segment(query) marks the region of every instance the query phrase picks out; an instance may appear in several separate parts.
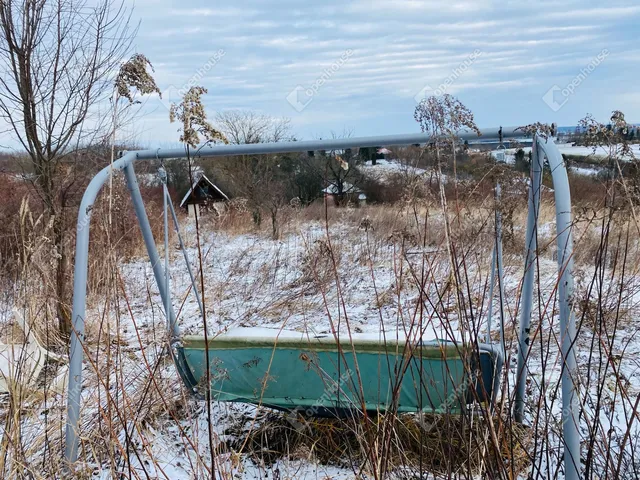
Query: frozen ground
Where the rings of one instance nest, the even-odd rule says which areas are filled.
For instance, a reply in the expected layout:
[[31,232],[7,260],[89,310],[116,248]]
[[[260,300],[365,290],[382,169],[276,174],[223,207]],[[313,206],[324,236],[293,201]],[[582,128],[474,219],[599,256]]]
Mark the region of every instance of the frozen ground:
[[[416,311],[417,288],[407,273],[410,267],[416,268],[424,258],[431,258],[435,282],[432,291],[442,286],[448,266],[444,252],[432,247],[426,251],[416,248],[404,255],[403,285],[398,289],[400,255],[397,244],[382,241],[353,225],[334,225],[330,232],[331,244],[338,254],[339,292],[332,274],[323,288],[308,278],[309,259],[321,254],[328,239],[322,225],[305,224],[299,232],[274,242],[256,235],[207,234],[203,245],[208,323],[212,331],[224,332],[228,328],[237,326],[276,329],[284,328],[308,333],[328,333],[332,322],[345,325],[347,318],[353,331],[377,334],[383,327],[390,333],[401,327]],[[551,257],[540,260],[541,294],[534,307],[545,309],[543,325],[534,323],[532,355],[529,365],[533,384],[543,389],[547,404],[545,427],[539,434],[547,436],[550,448],[558,443],[560,431],[557,425],[561,406],[555,392],[560,380],[559,355],[554,331],[558,328],[556,310],[546,311],[552,306],[557,264]],[[611,347],[612,352],[625,352],[625,361],[620,363],[620,371],[628,383],[625,402],[616,397],[614,383],[608,393],[614,411],[609,415],[601,414],[600,422],[623,432],[630,415],[631,402],[640,391],[640,365],[637,360],[640,353],[640,342],[633,327],[622,327]],[[506,298],[508,362],[512,383],[515,377],[515,346],[513,333],[515,329],[517,298],[522,272],[520,255],[506,259],[505,294]],[[144,303],[148,286],[155,291],[146,262],[134,262],[123,267],[131,299],[139,299],[140,306],[134,310],[136,319],[154,321]],[[432,337],[451,338],[450,329],[459,330],[455,311],[437,312],[431,310],[426,313]],[[180,323],[186,333],[202,333],[202,325],[194,298],[190,296],[184,302]],[[175,259],[172,277],[173,291],[181,299],[191,284],[181,261],[174,252]],[[489,252],[485,252],[483,261],[469,268],[469,274],[479,295],[487,279]],[[578,347],[578,362],[585,368],[592,350],[592,335],[583,330]],[[583,295],[594,268],[584,267],[577,270],[578,287]],[[540,226],[540,236],[550,241],[553,237],[553,224]],[[637,294],[624,303],[627,312],[637,312]],[[156,307],[155,321],[161,321],[159,296],[153,294],[152,302]],[[219,405],[217,411],[233,416],[234,407]],[[334,478],[351,473],[333,469],[328,476]],[[194,262],[197,256],[192,247],[189,253]],[[595,374],[583,370],[586,378]],[[531,418],[541,414],[531,410]],[[322,267],[321,262],[315,265],[319,271]],[[298,474],[304,479],[304,468]],[[497,331],[492,336],[497,342]]]
[[[360,166],[360,170],[366,177],[383,182],[387,181],[391,178],[401,175],[411,178],[419,176],[429,179],[434,182],[437,182],[438,172],[434,169],[424,169],[413,165],[409,163],[404,163],[395,159],[378,159],[373,166],[371,161],[367,161],[364,165]],[[448,179],[447,174],[441,174],[440,177],[443,183],[447,183]]]
[[[435,298],[444,291],[444,301],[423,304],[425,322],[432,337],[451,338],[453,332],[461,332],[453,302],[453,291],[444,289],[450,270],[445,248],[437,245],[412,246],[416,240],[407,239],[403,250],[400,232],[379,233],[375,221],[370,225],[347,220],[331,224],[328,237],[323,223],[303,222],[277,242],[259,234],[227,234],[205,229],[201,236],[207,322],[212,335],[237,327],[328,333],[333,325],[375,335],[383,329],[390,333],[403,328],[420,309],[417,279],[426,271],[428,296]],[[138,457],[131,457],[132,467],[143,478],[188,479],[203,477],[205,471],[198,458],[208,461],[208,417],[203,402],[181,399],[179,381],[172,365],[163,352],[165,319],[149,263],[142,258],[119,266],[125,293],[114,306],[94,298],[88,315],[90,337],[96,341],[96,326],[107,312],[107,318],[117,317],[120,325],[111,325],[110,339],[126,353],[120,364],[122,373],[112,378],[134,397],[148,379],[148,363],[160,362],[156,377],[164,381],[167,397],[178,399],[164,405],[131,435],[142,446]],[[541,399],[545,408],[527,410],[530,423],[538,416],[544,426],[536,427],[536,433],[550,450],[558,450],[561,406],[556,391],[561,373],[557,346],[558,320],[554,299],[556,267],[552,247],[540,260],[540,295],[535,298],[533,322],[530,395]],[[622,397],[614,379],[607,382],[603,401],[611,403],[608,413],[599,412],[600,422],[619,439],[628,422],[634,420],[633,401],[640,393],[640,340],[634,323],[625,320],[610,346],[594,345],[594,333],[588,329],[581,331],[577,347],[581,373],[595,383],[582,386],[591,394],[598,391],[597,372],[585,369],[594,350],[603,358],[616,355],[618,368],[626,384]],[[302,460],[282,460],[273,465],[259,465],[245,455],[222,455],[216,458],[217,468],[230,478],[354,478],[353,471]],[[174,241],[171,247],[171,286],[182,332],[201,335],[203,324],[182,257]],[[512,389],[515,372],[515,332],[519,286],[522,276],[522,256],[505,256],[505,275],[507,365]],[[217,443],[229,438],[229,425],[259,423],[265,413],[252,406],[213,403],[211,417]],[[467,267],[480,330],[483,337],[490,250],[477,243],[474,258]],[[86,364],[82,416],[87,436],[102,417],[97,405],[105,404],[90,364]],[[633,318],[638,312],[637,278],[631,278],[623,304],[627,317]],[[595,268],[581,265],[576,272],[577,297],[584,298]],[[183,225],[190,259],[195,271],[199,263],[193,224]],[[42,415],[24,422],[25,438],[42,438]],[[96,478],[111,478],[120,467],[87,461]],[[62,417],[64,398],[48,399],[47,408]],[[540,237],[551,243],[554,224],[540,225]],[[179,407],[183,413],[175,420],[172,412]],[[605,289],[612,282],[606,279],[601,285]],[[555,465],[553,455],[544,461]],[[636,422],[631,435],[639,433]],[[124,430],[118,436],[125,443]],[[61,430],[51,437],[60,439]],[[586,436],[587,424],[580,426]],[[635,448],[635,440],[625,448]],[[596,408],[590,402],[585,409]]]
[[[427,170],[407,164],[402,163],[392,159],[387,160],[381,159],[376,161],[376,165],[372,165],[371,161],[366,162],[361,168],[362,172],[367,176],[371,178],[378,179],[383,181],[391,175],[395,174],[418,175],[436,175],[435,171]],[[576,146],[569,144],[558,144],[557,146],[562,154],[585,157],[595,160],[601,158],[605,158],[609,153],[602,148],[598,148],[594,150],[592,147]],[[571,171],[578,174],[588,176],[595,176],[603,169],[597,165],[583,165],[581,166],[571,166]],[[509,164],[515,164],[515,154],[517,149],[503,149],[504,157],[504,161]],[[636,158],[640,158],[640,144],[630,145],[632,154]],[[531,146],[522,148],[526,155],[531,151]],[[494,158],[498,158],[498,150],[494,150],[490,153]],[[443,175],[443,181],[447,181],[446,175]]]
[[425,173],[427,170],[407,164],[402,163],[392,159],[378,159],[375,166],[373,165],[371,160],[364,163],[365,170],[369,175],[393,173],[404,173],[418,175]]
[[[607,158],[609,152],[601,147],[596,148],[581,146],[577,146],[569,144],[557,144],[558,148],[562,154],[576,156],[581,156],[586,158],[597,159]],[[588,167],[572,167],[571,170],[578,174],[587,175],[597,175],[601,168],[596,165]],[[512,148],[503,150],[506,164],[515,164],[515,154],[517,149]],[[640,158],[640,144],[634,144],[630,146],[633,158]],[[531,146],[521,148],[527,155],[531,150]],[[499,151],[494,149],[491,153],[494,158],[497,158]]]
[[[211,233],[205,235],[202,247],[205,276],[205,302],[208,324],[213,332],[222,332],[231,327],[260,327],[293,330],[315,334],[331,333],[331,324],[345,328],[347,320],[355,333],[379,333],[382,325],[388,331],[395,330],[402,323],[403,305],[410,305],[418,295],[417,288],[410,285],[396,288],[397,246],[392,242],[384,242],[353,225],[332,227],[328,243],[324,226],[308,224],[300,232],[276,241],[267,240],[261,235],[246,234],[235,236]],[[192,294],[182,299],[192,283],[179,252],[172,252],[174,263],[172,270],[172,289],[176,298],[173,305],[180,314],[180,325],[185,333],[198,334],[203,331],[196,298]],[[142,261],[124,265],[123,272],[132,302],[136,319],[146,324],[153,322],[159,311],[150,312],[146,305],[147,288],[155,293],[149,263]],[[340,285],[336,284],[328,248],[334,248]],[[431,336],[446,335],[435,320],[432,324]],[[193,265],[197,265],[197,250],[192,246],[188,252]],[[151,301],[161,310],[161,298],[154,293]],[[420,254],[421,250],[414,247],[407,258]]]

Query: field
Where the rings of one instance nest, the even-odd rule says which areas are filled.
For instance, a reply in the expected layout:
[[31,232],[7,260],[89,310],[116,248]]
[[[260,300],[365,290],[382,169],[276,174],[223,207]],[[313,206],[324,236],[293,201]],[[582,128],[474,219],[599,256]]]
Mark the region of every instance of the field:
[[355,479],[360,480],[589,480],[640,479],[640,126],[637,122],[637,29],[640,7],[627,2],[564,2],[562,10],[521,8],[524,2],[436,2],[421,0],[326,2],[199,2],[59,1],[0,0],[0,479],[45,480]]
[[[554,209],[550,194],[544,194],[538,227],[540,255],[536,267],[525,429],[512,423],[510,413],[513,405],[524,244],[526,191],[509,192],[502,207],[505,211],[504,337],[508,355],[497,410],[493,416],[466,414],[459,418],[428,418],[386,415],[367,419],[313,421],[301,434],[282,413],[244,404],[206,403],[188,398],[167,352],[164,310],[150,268],[141,248],[126,259],[111,257],[92,269],[92,288],[88,306],[82,410],[81,461],[74,468],[74,478],[234,478],[404,478],[493,475],[508,478],[562,478],[559,384],[561,365],[558,347],[557,274]],[[307,207],[288,206],[282,213],[280,240],[272,240],[268,225],[256,228],[249,213],[233,207],[220,216],[204,215],[197,224],[182,216],[181,227],[191,262],[203,292],[209,336],[234,327],[285,329],[316,334],[340,331],[392,334],[419,327],[425,337],[474,342],[485,338],[495,202],[491,194],[458,185],[450,191],[446,209],[434,195],[408,195],[394,204],[334,207],[321,201]],[[640,391],[640,341],[637,337],[639,286],[638,228],[625,201],[614,209],[580,200],[574,214],[576,292],[573,304],[579,328],[576,348],[580,373],[582,464],[594,477],[636,478],[640,463],[636,456]],[[43,389],[35,391],[15,385],[2,401],[3,456],[0,468],[8,478],[48,478],[65,475],[62,454],[67,398],[47,387],[53,371],[44,370]],[[204,326],[175,234],[170,245],[172,293],[182,332],[201,335]],[[19,284],[3,299],[4,337],[11,337],[11,306],[16,305],[54,350],[58,336],[48,323],[35,321],[42,312],[42,287],[33,281]],[[492,342],[499,341],[496,294]]]

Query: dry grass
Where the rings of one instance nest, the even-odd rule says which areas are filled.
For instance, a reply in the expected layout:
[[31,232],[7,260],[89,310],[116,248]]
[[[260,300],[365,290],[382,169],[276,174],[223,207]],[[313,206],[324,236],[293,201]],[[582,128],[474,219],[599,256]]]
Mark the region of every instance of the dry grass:
[[505,466],[513,464],[512,472],[519,474],[529,465],[529,459],[526,450],[530,443],[527,428],[519,425],[509,429],[500,428],[499,447],[495,447],[489,437],[493,425],[502,423],[497,417],[488,422],[479,416],[458,415],[448,416],[427,414],[419,416],[406,414],[398,417],[388,414],[381,414],[374,417],[336,418],[306,418],[299,415],[293,418],[289,414],[271,413],[264,420],[263,425],[249,431],[227,431],[236,437],[226,445],[232,451],[246,453],[255,461],[270,465],[286,459],[298,459],[350,469],[354,468],[366,475],[380,467],[370,464],[372,446],[366,442],[368,429],[374,429],[378,438],[391,437],[387,440],[392,446],[387,467],[388,474],[395,477],[409,474],[418,475],[422,472],[440,476],[455,472],[473,475],[501,471]]
[[[294,428],[286,415],[272,413],[247,427],[223,416],[208,417],[200,403],[188,398],[177,380],[165,346],[164,317],[148,283],[139,287],[150,290],[142,305],[133,306],[122,275],[123,260],[145,257],[134,217],[126,217],[114,227],[104,223],[104,206],[98,206],[92,236],[90,305],[87,323],[82,421],[82,460],[67,474],[62,455],[65,409],[65,398],[45,389],[37,393],[14,385],[0,409],[2,440],[1,476],[5,478],[91,478],[106,470],[112,478],[171,478],[171,472],[162,472],[168,456],[179,455],[184,469],[198,478],[233,478],[247,457],[267,471],[275,464],[294,460],[343,466],[368,477],[403,476],[416,479],[421,471],[451,478],[467,478],[482,472],[489,478],[516,478],[517,472],[535,472],[542,458],[556,466],[559,455],[557,308],[553,299],[555,276],[555,207],[545,194],[539,218],[541,263],[532,332],[532,374],[528,389],[529,429],[507,421],[514,391],[503,387],[500,393],[505,409],[493,416],[424,417],[382,415],[365,419],[298,419],[304,428]],[[444,212],[436,196],[403,197],[399,203],[340,209],[317,202],[305,208],[289,207],[282,213],[282,237],[302,236],[310,229],[330,235],[306,243],[298,277],[236,320],[251,325],[264,318],[281,327],[288,315],[309,307],[307,297],[324,298],[327,313],[340,300],[348,301],[350,281],[349,269],[370,268],[373,282],[380,263],[391,259],[393,282],[375,292],[370,300],[376,312],[395,311],[397,321],[408,328],[424,327],[437,320],[469,330],[468,342],[481,338],[488,302],[486,289],[493,234],[493,199],[489,191],[461,188],[457,204],[453,192],[448,192],[449,209]],[[581,380],[586,428],[582,429],[585,462],[591,450],[591,473],[606,478],[633,478],[639,467],[631,454],[638,446],[632,424],[608,436],[602,433],[617,404],[623,403],[630,413],[637,394],[637,381],[629,378],[635,358],[626,354],[637,315],[638,231],[623,203],[612,210],[598,203],[595,195],[583,196],[576,207],[573,227],[575,250]],[[36,219],[24,219],[16,251],[23,260],[12,280],[16,293],[10,300],[20,306],[50,349],[65,352],[65,342],[56,331],[51,295],[52,277],[46,260],[51,254],[47,226]],[[272,285],[282,264],[299,261],[274,255],[260,262],[247,257],[247,251],[235,251],[227,277],[206,286],[205,301],[220,316],[223,299],[236,298],[240,303]],[[527,199],[515,195],[504,246],[508,278],[506,323],[507,365],[512,365],[516,350],[518,307]],[[221,215],[203,218],[202,235],[215,232],[233,237],[249,235],[265,243],[271,234],[268,222],[259,227],[241,202],[236,202]],[[220,421],[219,431],[229,430],[236,438],[210,446],[205,432],[211,421]],[[159,239],[161,215],[157,205],[148,205],[149,217]],[[129,209],[123,190],[116,203],[123,213]],[[445,213],[451,225],[450,245],[444,235]],[[551,468],[540,475],[557,479],[561,474]],[[360,328],[356,323],[345,325],[355,333]],[[240,284],[236,279],[249,277],[252,281]],[[10,325],[3,325],[5,335],[10,335]],[[170,445],[161,448],[158,444],[167,439]]]

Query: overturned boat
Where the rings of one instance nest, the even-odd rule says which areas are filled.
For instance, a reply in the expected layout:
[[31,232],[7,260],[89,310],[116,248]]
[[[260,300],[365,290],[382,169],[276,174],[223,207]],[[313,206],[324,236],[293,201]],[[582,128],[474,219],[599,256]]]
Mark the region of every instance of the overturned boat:
[[377,334],[353,334],[344,339],[332,334],[312,335],[299,332],[267,329],[236,328],[206,340],[201,336],[184,336],[178,351],[199,391],[210,388],[212,397],[220,401],[252,403],[279,409],[306,411],[310,415],[338,414],[351,411],[379,411],[453,413],[463,411],[469,403],[491,401],[496,392],[503,361],[498,349],[491,345],[476,344],[473,349],[456,342],[436,340],[409,340],[403,336]]

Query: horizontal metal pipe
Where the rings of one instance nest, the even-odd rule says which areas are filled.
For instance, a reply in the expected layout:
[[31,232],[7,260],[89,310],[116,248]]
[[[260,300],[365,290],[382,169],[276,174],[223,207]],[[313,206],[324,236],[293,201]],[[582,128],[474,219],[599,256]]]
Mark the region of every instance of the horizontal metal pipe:
[[[316,140],[232,145],[205,145],[190,149],[191,157],[208,157],[242,155],[315,151],[320,150],[337,150],[349,148],[366,147],[423,144],[433,141],[433,135],[422,133],[407,134]],[[136,152],[136,159],[163,159],[185,157],[185,148],[145,150]],[[464,140],[483,139],[499,139],[499,128],[480,129],[481,137],[474,132],[462,131],[455,134],[459,139]],[[507,127],[502,129],[502,138],[522,138],[527,136],[517,127]]]

